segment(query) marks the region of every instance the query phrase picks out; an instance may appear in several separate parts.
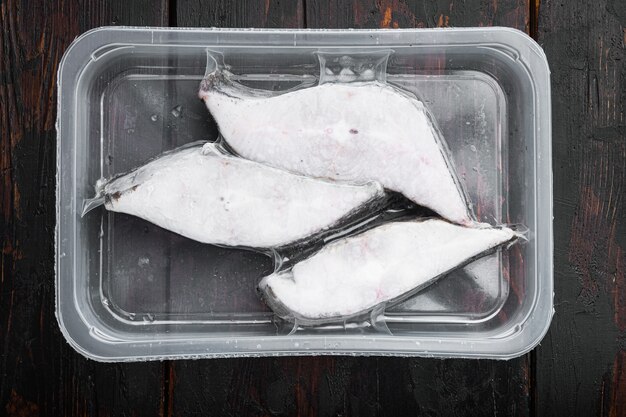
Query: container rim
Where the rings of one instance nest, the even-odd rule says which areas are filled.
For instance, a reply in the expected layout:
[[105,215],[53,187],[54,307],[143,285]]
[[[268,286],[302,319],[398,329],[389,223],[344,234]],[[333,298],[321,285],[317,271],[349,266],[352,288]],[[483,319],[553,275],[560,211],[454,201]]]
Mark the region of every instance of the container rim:
[[[327,36],[379,35],[386,41],[369,46],[381,48],[396,44],[409,46],[408,39],[400,39],[398,35],[418,35],[463,34],[462,45],[500,45],[517,50],[520,62],[530,74],[534,89],[540,92],[533,95],[535,110],[535,146],[542,155],[541,160],[535,162],[535,171],[550,178],[535,195],[548,209],[536,215],[541,217],[545,235],[541,248],[550,255],[536,262],[541,289],[537,293],[530,310],[521,323],[519,331],[498,339],[464,340],[468,346],[472,342],[488,342],[489,349],[474,351],[461,351],[453,349],[434,351],[408,349],[408,341],[429,339],[394,336],[396,342],[387,343],[388,348],[368,348],[365,342],[356,351],[326,348],[328,336],[299,336],[297,340],[302,344],[310,340],[311,349],[273,349],[265,347],[272,345],[267,337],[239,337],[240,342],[250,338],[251,342],[234,351],[225,349],[224,338],[199,338],[191,340],[164,339],[170,346],[185,342],[189,346],[199,345],[194,353],[180,354],[152,348],[157,342],[117,341],[97,332],[78,308],[74,298],[73,283],[61,276],[62,265],[73,260],[73,255],[65,256],[61,234],[64,227],[73,221],[63,217],[61,203],[64,190],[61,174],[64,168],[63,155],[65,141],[74,141],[74,134],[71,115],[58,110],[56,125],[57,134],[55,256],[55,315],[63,334],[70,345],[85,357],[102,362],[137,361],[194,358],[335,355],[365,356],[369,355],[509,359],[523,355],[537,346],[548,331],[553,314],[553,237],[552,222],[553,216],[552,183],[550,72],[546,55],[537,42],[520,30],[504,27],[404,29],[290,29],[178,28],[123,26],[104,26],[89,30],[76,38],[67,48],[59,64],[57,80],[57,93],[58,109],[71,108],[77,97],[72,85],[64,84],[64,80],[78,76],[90,60],[95,60],[94,51],[111,44],[133,44],[134,37],[126,36],[132,32],[144,44],[171,45],[159,35],[176,33],[187,34],[250,34],[281,35],[279,46],[296,46],[319,47],[320,43],[307,43],[307,39],[300,39],[304,35]],[[133,345],[134,350],[131,355],[111,354],[111,345]],[[427,45],[454,45],[442,39]],[[341,336],[342,340],[364,340],[359,336]],[[261,352],[254,348],[257,342],[265,344]],[[59,299],[69,294],[73,295],[71,302],[68,296],[60,306]],[[455,337],[443,338],[446,342],[455,343]],[[80,325],[66,326],[66,321],[74,321]],[[273,336],[285,342],[290,339],[282,336]],[[379,342],[385,337],[372,336]],[[506,340],[509,344],[503,345],[501,340]],[[115,33],[115,43],[110,37]]]

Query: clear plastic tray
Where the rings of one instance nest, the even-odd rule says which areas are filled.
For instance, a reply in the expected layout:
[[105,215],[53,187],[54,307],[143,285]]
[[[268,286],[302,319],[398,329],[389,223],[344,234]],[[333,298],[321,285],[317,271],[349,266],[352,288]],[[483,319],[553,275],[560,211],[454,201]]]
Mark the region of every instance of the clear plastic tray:
[[[245,30],[126,28],[114,27],[91,30],[75,40],[64,55],[59,71],[56,258],[57,318],[69,343],[86,356],[100,361],[119,361],[203,357],[321,354],[509,358],[523,354],[535,346],[546,332],[553,313],[551,131],[549,68],[542,49],[524,33],[508,28],[409,30]],[[305,328],[276,319],[254,290],[260,278],[272,271],[272,260],[262,254],[201,244],[168,232],[135,217],[99,210],[81,219],[82,201],[93,196],[95,181],[129,170],[162,152],[193,141],[217,138],[217,127],[196,94],[207,65],[207,51],[221,54],[241,83],[276,91],[317,84],[319,79],[318,51],[354,53],[362,50],[391,52],[386,71],[387,81],[414,93],[428,105],[449,147],[458,172],[480,221],[525,225],[530,240],[477,261],[445,277],[403,303],[381,312],[372,321]]]

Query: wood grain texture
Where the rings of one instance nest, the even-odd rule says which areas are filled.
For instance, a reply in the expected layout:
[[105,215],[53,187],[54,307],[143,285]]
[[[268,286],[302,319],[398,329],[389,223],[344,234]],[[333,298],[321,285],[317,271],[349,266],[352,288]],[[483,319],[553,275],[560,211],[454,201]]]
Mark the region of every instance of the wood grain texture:
[[456,1],[452,0],[432,1],[365,0],[361,1],[328,1],[306,0],[306,28],[415,28],[438,27],[491,26],[507,26],[516,28],[523,31],[528,31],[530,11],[528,0],[514,0],[502,1],[484,0]]
[[[526,416],[530,414],[531,386],[530,355],[507,362],[494,361],[444,360],[396,358],[299,357],[291,358],[251,358],[173,363],[174,384],[170,402],[175,416],[199,415],[208,408],[218,415],[249,416],[351,416],[458,415],[489,416],[497,415]],[[528,30],[529,4],[519,0],[507,1],[313,1],[284,3],[271,0],[229,3],[218,1],[208,4],[190,0],[178,0],[177,19],[178,26],[348,28],[474,26],[504,25]]]
[[71,348],[60,333],[54,314],[54,263],[56,111],[56,73],[62,54],[73,39],[81,33],[95,26],[115,24],[162,25],[167,23],[167,13],[163,5],[147,1],[128,2],[116,1],[41,1],[17,0],[0,2],[0,234],[2,238],[2,254],[0,284],[0,415],[36,416],[41,415],[157,415],[163,396],[164,369],[162,364],[125,364],[105,365],[86,360]]
[[555,314],[551,330],[537,352],[536,412],[540,415],[587,415],[620,416],[626,415],[624,399],[626,392],[624,355],[626,322],[626,285],[624,279],[626,235],[626,118],[624,106],[626,99],[626,3],[619,0],[600,0],[593,2],[578,1],[572,2],[542,1],[539,14],[538,37],[548,57],[552,71],[555,239]]
[[517,370],[527,368],[525,357],[495,366],[493,361],[408,359],[404,358],[298,357],[293,358],[253,358],[188,362],[175,362],[176,381],[172,398],[173,414],[184,416],[201,414],[202,410],[212,410],[217,415],[250,416],[344,416],[467,415],[478,416],[509,415],[529,415],[526,402],[528,378]]
[[283,1],[267,0],[237,1],[221,0],[215,0],[208,2],[201,0],[176,0],[176,7],[177,25],[183,27],[215,27],[248,28],[252,27],[261,28],[300,28],[305,27],[304,12],[304,0]]
[[[624,278],[626,157],[625,82],[626,9],[623,0],[573,1],[506,0],[348,1],[165,1],[56,1],[0,0],[0,233],[3,245],[0,280],[0,415],[236,415],[366,415],[583,415],[626,416],[626,282]],[[56,69],[63,52],[75,36],[92,27],[109,24],[244,27],[412,27],[504,25],[536,33],[548,56],[553,76],[556,314],[551,331],[535,353],[509,362],[349,357],[237,359],[128,364],[101,364],[84,359],[65,343],[54,317],[54,274],[53,265]]]

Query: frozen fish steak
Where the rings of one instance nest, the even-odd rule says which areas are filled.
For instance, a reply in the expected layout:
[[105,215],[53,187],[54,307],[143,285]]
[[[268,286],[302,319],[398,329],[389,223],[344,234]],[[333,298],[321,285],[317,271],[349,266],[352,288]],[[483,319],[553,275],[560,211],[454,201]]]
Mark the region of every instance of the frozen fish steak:
[[277,272],[264,278],[258,287],[266,302],[279,316],[291,320],[296,319],[303,324],[312,324],[335,321],[360,315],[385,302],[395,301],[430,284],[438,277],[516,238],[516,232],[507,228],[466,228],[437,219],[421,220],[423,219],[388,223],[355,236],[338,240],[328,245],[315,255],[293,266],[291,270]]
[[419,205],[426,206],[452,222],[469,226],[474,219],[448,157],[446,149],[435,129],[423,104],[414,97],[392,86],[376,82],[360,82],[347,84],[329,83],[269,97],[266,91],[255,90],[231,81],[228,73],[217,70],[203,79],[199,94],[218,124],[221,133],[232,149],[243,157],[307,176],[349,181],[375,180],[380,182],[385,188],[399,192]]
[[352,185],[311,179],[226,154],[212,143],[198,143],[166,154],[129,173],[116,178],[100,186],[100,196],[108,210],[135,215],[173,232],[204,243],[255,248],[281,247],[303,239],[334,225],[360,207],[381,198],[385,194],[382,186],[373,182],[361,185]]

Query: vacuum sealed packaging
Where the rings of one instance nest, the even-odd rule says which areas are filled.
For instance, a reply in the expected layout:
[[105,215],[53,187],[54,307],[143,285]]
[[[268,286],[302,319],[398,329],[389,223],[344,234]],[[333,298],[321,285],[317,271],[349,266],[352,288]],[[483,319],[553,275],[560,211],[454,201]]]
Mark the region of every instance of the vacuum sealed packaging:
[[57,318],[68,343],[85,356],[105,362],[180,358],[320,354],[511,358],[533,349],[547,331],[552,315],[552,213],[549,70],[542,49],[522,32],[504,28],[413,30],[251,30],[124,28],[95,29],[79,37],[66,52],[59,69],[56,262]]

